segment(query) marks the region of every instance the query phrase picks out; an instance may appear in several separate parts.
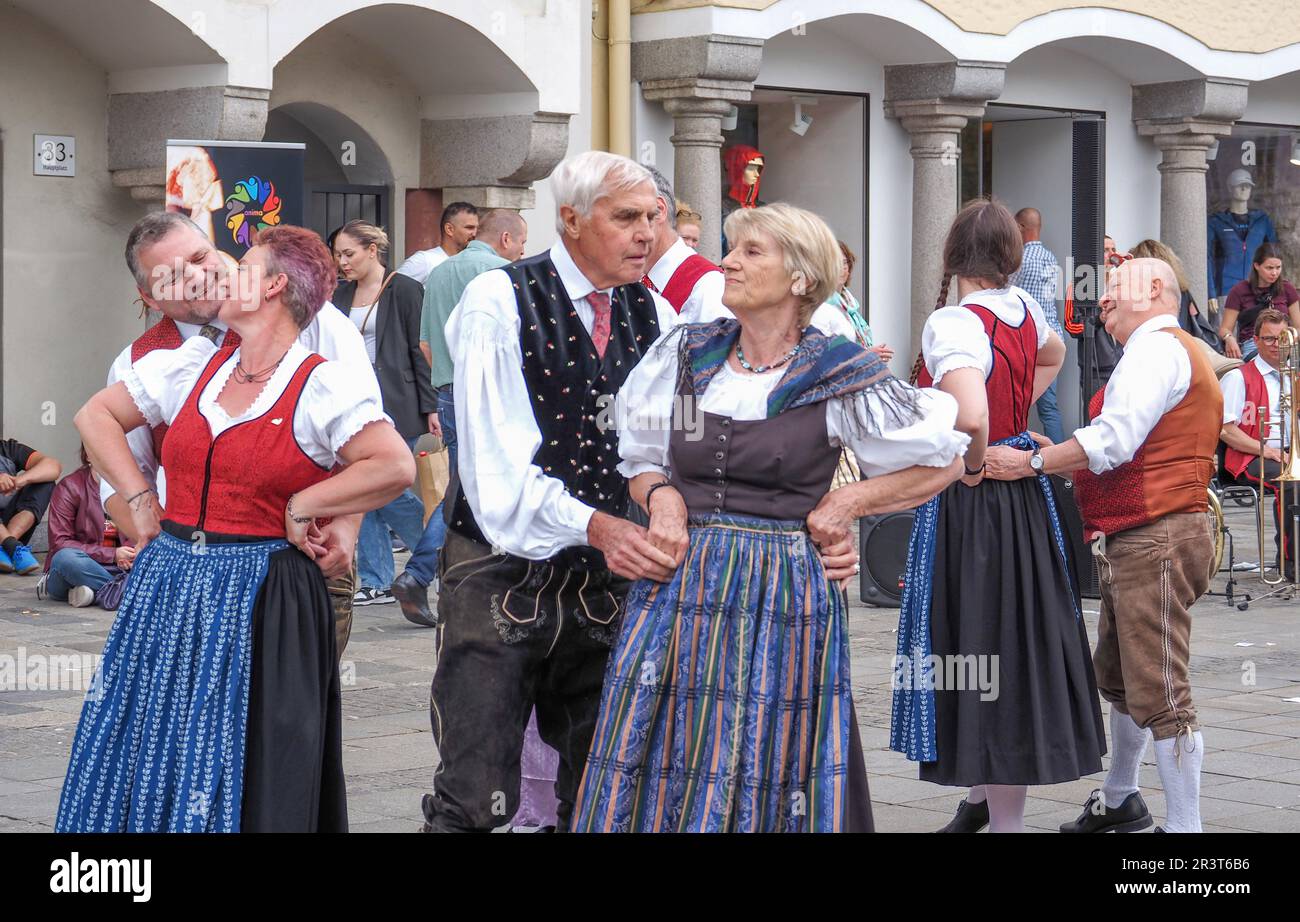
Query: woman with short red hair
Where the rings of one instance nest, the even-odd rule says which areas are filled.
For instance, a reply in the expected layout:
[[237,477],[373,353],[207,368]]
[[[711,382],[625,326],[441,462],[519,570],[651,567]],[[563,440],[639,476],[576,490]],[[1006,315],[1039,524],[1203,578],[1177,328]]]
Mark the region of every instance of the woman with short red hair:
[[[346,802],[342,769],[339,688],[333,613],[322,573],[312,560],[324,551],[316,520],[369,511],[396,497],[414,478],[414,460],[382,410],[377,387],[305,348],[297,339],[334,289],[334,261],[318,237],[302,228],[283,226],[263,230],[231,279],[219,317],[242,341],[220,349],[202,335],[140,358],[121,381],[93,396],[75,421],[93,463],[128,502],[140,550],[78,726],[56,825],[59,831],[346,831]],[[165,513],[133,459],[124,436],[138,426],[169,424],[161,460],[168,473],[168,505]]]

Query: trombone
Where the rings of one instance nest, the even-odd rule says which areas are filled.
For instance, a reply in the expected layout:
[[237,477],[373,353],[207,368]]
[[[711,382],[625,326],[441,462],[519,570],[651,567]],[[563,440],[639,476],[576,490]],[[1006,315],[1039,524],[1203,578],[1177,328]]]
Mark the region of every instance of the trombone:
[[[1259,428],[1261,471],[1257,506],[1258,544],[1260,559],[1260,578],[1266,585],[1277,586],[1286,582],[1285,573],[1289,549],[1300,547],[1300,516],[1296,516],[1296,492],[1300,487],[1300,433],[1297,426],[1298,386],[1300,382],[1300,331],[1288,326],[1280,332],[1280,385],[1278,419],[1261,418]],[[1266,559],[1264,511],[1266,491],[1263,473],[1263,455],[1270,431],[1276,427],[1279,438],[1289,429],[1289,445],[1278,476],[1273,479],[1280,510],[1294,512],[1290,530],[1283,516],[1279,516],[1280,566],[1274,578],[1269,577]],[[1291,490],[1291,503],[1282,502],[1286,490]],[[1299,585],[1293,581],[1293,588]]]

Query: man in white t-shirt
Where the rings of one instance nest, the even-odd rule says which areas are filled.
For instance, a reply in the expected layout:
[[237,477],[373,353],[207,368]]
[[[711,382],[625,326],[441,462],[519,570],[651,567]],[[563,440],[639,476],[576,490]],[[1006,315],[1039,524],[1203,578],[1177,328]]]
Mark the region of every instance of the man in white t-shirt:
[[[224,299],[219,285],[227,271],[213,243],[185,215],[156,211],[139,220],[129,234],[125,257],[146,306],[162,314],[162,319],[119,353],[108,374],[108,386],[120,380],[135,361],[155,349],[176,348],[192,336],[202,335],[221,347],[232,334],[216,318]],[[298,338],[303,345],[326,358],[352,364],[357,375],[370,375],[370,385],[378,390],[360,333],[339,310],[321,310]],[[327,554],[315,560],[327,578],[341,577],[351,571],[355,543],[362,515],[339,517],[322,529]],[[127,434],[128,443],[141,471],[156,485],[159,505],[165,507],[165,473],[160,466],[161,434],[142,427]],[[118,496],[107,480],[101,480],[101,494],[107,514],[128,538],[131,520],[126,498]]]
[[396,271],[415,279],[423,284],[431,271],[449,258],[461,252],[477,235],[479,214],[475,206],[466,202],[454,202],[446,207],[442,214],[440,224],[441,244],[431,249],[418,251],[406,259]]

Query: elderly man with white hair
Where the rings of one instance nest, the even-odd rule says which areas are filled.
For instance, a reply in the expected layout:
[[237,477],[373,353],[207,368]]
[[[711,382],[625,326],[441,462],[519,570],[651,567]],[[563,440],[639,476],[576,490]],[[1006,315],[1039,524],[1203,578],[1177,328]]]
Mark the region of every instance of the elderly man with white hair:
[[1088,413],[1092,421],[1066,442],[1034,452],[989,448],[986,476],[1004,479],[1075,470],[1078,498],[1088,540],[1096,540],[1102,595],[1094,669],[1100,695],[1111,704],[1111,764],[1107,777],[1076,820],[1060,827],[1064,833],[1129,832],[1151,826],[1152,818],[1138,790],[1139,768],[1148,737],[1154,735],[1157,767],[1166,798],[1165,832],[1200,832],[1199,789],[1204,746],[1189,683],[1190,608],[1209,586],[1212,542],[1207,515],[1207,488],[1213,472],[1224,401],[1207,356],[1178,323],[1181,294],[1173,269],[1164,261],[1149,258],[1127,261],[1111,271],[1100,315],[1107,332],[1125,347],[1123,355],[1106,386],[1093,397]]
[[645,529],[627,520],[628,486],[618,471],[618,443],[602,411],[652,343],[675,322],[674,309],[639,282],[646,271],[657,210],[655,185],[645,168],[626,158],[594,150],[568,158],[551,175],[559,239],[547,252],[480,275],[469,284],[446,325],[454,370],[454,411],[458,426],[458,467],[444,504],[448,531],[440,562],[438,661],[430,696],[431,724],[441,760],[431,794],[424,796],[425,832],[484,831],[504,824],[517,811],[524,730],[535,705],[541,738],[561,755],[556,787],[559,829],[566,829],[594,727],[605,667],[631,578],[667,578],[676,561],[649,541]]

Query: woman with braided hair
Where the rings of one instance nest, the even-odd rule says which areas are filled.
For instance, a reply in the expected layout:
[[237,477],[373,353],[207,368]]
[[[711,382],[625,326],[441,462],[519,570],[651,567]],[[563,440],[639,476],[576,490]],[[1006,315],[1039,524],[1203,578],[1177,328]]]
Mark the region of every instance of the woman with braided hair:
[[[1022,831],[1027,786],[1069,781],[1100,770],[1105,743],[1088,644],[1052,487],[1045,476],[1016,481],[984,480],[984,455],[989,444],[1010,444],[1036,452],[1044,437],[1026,431],[1029,409],[1056,376],[1065,358],[1065,345],[1046,323],[1040,304],[1008,280],[1020,263],[1023,243],[1012,215],[1001,204],[978,199],[965,206],[953,221],[943,250],[943,284],[935,310],[925,325],[913,380],[951,394],[958,402],[957,428],[971,436],[962,479],[918,509],[909,552],[895,663],[891,747],[920,763],[921,780],[972,788],[944,832]],[[959,304],[946,307],[951,277],[956,276]]]

